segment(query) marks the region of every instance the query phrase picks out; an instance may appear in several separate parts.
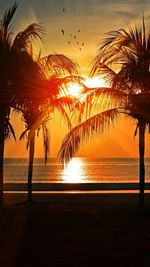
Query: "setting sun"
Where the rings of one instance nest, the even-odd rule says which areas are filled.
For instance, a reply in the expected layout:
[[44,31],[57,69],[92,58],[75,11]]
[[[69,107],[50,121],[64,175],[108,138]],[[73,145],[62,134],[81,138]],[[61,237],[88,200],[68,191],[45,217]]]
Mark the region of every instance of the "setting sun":
[[108,83],[106,81],[103,77],[95,77],[91,78],[86,78],[84,83],[87,87],[91,88],[102,87],[108,87]]
[[67,86],[67,91],[70,96],[78,97],[81,93],[82,91],[82,86],[78,84],[74,83],[69,83],[68,88]]
[[[108,87],[108,83],[103,79],[105,78],[96,77],[92,77],[94,78],[85,78],[84,82],[82,83],[86,84],[84,85],[90,88],[103,87]],[[83,87],[81,86],[83,85],[78,85],[80,84],[70,82],[67,87],[67,94],[71,96],[78,97],[82,94]]]

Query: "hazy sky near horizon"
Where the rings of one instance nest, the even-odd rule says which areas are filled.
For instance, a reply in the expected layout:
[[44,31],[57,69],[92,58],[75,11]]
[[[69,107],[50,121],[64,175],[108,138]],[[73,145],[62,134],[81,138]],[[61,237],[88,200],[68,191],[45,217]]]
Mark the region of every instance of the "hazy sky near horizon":
[[[98,44],[106,35],[104,34],[112,30],[116,30],[126,26],[127,24],[140,24],[143,13],[147,24],[150,25],[150,11],[149,0],[118,0],[116,1],[110,0],[30,0],[17,0],[18,8],[13,23],[15,33],[21,30],[29,24],[35,22],[41,23],[45,27],[44,45],[38,45],[37,51],[42,50],[42,54],[55,53],[62,53],[76,60],[81,67],[81,70],[84,75],[89,75],[90,65],[97,52]],[[128,156],[138,156],[138,151],[137,140],[133,140],[134,127],[135,127],[134,123],[125,123],[119,122],[118,126],[103,137],[97,137],[92,141],[85,143],[77,155],[88,156],[117,156],[121,157]],[[56,156],[58,152],[58,148],[60,144],[61,139],[66,131],[63,130],[63,126],[60,126],[57,120],[51,123],[54,129],[51,134],[52,138],[51,156]],[[7,141],[5,157],[18,156],[18,157],[27,156],[25,144],[23,142],[20,145],[16,144],[12,139]],[[9,0],[0,0],[0,17],[4,10],[10,6],[15,1]],[[41,139],[37,142],[36,156],[42,156],[41,151]],[[13,116],[14,125],[18,124],[18,120]],[[150,150],[148,145],[146,152],[150,157]],[[18,136],[21,131],[18,130],[18,126],[15,126]],[[61,32],[62,28],[64,31],[64,36]],[[23,127],[22,123],[20,127]]]

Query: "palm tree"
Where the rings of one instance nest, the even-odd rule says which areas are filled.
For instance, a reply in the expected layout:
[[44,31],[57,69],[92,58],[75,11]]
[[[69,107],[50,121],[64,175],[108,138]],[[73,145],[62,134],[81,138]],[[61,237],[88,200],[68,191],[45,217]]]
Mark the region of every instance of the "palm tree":
[[[0,22],[0,71],[1,75],[0,80],[0,204],[2,207],[3,201],[3,169],[4,147],[5,139],[12,133],[15,138],[15,136],[13,128],[10,123],[10,116],[11,108],[15,106],[16,102],[15,98],[18,94],[22,95],[23,100],[23,93],[28,87],[25,83],[24,86],[20,75],[22,75],[24,71],[23,63],[26,61],[25,59],[27,52],[28,46],[34,38],[40,38],[43,30],[38,24],[32,24],[28,26],[25,30],[19,33],[13,38],[13,32],[10,24],[16,12],[17,8],[17,4],[15,3],[7,10],[6,10]],[[26,94],[29,98],[29,93],[27,89]]]
[[[30,80],[29,88],[31,86],[30,90],[32,90],[32,87],[37,87],[41,88],[41,92],[38,99],[34,96],[31,98],[23,102],[18,108],[22,113],[22,117],[25,124],[25,131],[21,134],[20,139],[22,139],[26,134],[27,138],[27,149],[29,149],[29,156],[28,179],[28,201],[32,202],[32,178],[34,157],[35,145],[35,137],[38,136],[39,130],[42,129],[43,135],[43,142],[45,154],[45,165],[47,161],[47,157],[49,150],[50,143],[49,134],[47,126],[48,119],[51,113],[56,109],[58,110],[67,122],[70,129],[71,125],[69,118],[65,109],[65,107],[70,107],[74,99],[71,99],[66,96],[60,95],[63,93],[64,87],[68,82],[73,81],[79,82],[81,78],[72,74],[78,74],[77,68],[78,68],[77,64],[67,57],[63,55],[59,54],[52,54],[42,59],[40,53],[34,62],[33,58],[33,54],[31,52],[30,64],[34,67],[27,68],[27,72],[25,72],[25,77]],[[58,77],[59,74],[61,76],[65,74],[69,74],[69,76],[62,77]],[[31,49],[32,52],[32,46]]]
[[[146,127],[150,127],[150,46],[150,34],[146,34],[144,18],[143,19],[142,30],[135,28],[134,30],[129,26],[127,30],[121,29],[110,33],[100,48],[98,55],[95,60],[91,73],[91,75],[104,75],[108,80],[110,84],[110,88],[98,88],[90,89],[86,88],[86,93],[95,98],[95,103],[97,97],[101,97],[101,103],[100,108],[103,104],[105,106],[105,110],[81,123],[70,131],[64,139],[59,154],[60,159],[63,164],[68,162],[73,156],[78,149],[81,141],[90,137],[93,133],[97,132],[101,133],[107,127],[116,120],[119,114],[124,114],[131,117],[135,120],[137,125],[135,135],[137,134],[137,130],[139,130],[139,156],[140,154],[139,163],[140,168],[139,175],[139,203],[140,207],[144,207],[144,195],[145,173],[144,159],[145,143],[145,135]],[[102,95],[109,96],[109,98],[103,102],[102,99]]]
[[20,141],[26,134],[27,138],[27,149],[29,149],[29,157],[28,176],[28,201],[32,202],[32,182],[33,164],[34,158],[35,144],[35,140],[36,134],[38,137],[38,133],[42,127],[43,137],[43,141],[45,153],[45,164],[47,160],[47,154],[49,150],[49,135],[48,130],[46,125],[47,123],[48,118],[48,114],[45,114],[44,107],[44,105],[36,104],[32,101],[28,101],[27,103],[21,106],[22,118],[24,120],[26,129],[23,132],[20,137]]

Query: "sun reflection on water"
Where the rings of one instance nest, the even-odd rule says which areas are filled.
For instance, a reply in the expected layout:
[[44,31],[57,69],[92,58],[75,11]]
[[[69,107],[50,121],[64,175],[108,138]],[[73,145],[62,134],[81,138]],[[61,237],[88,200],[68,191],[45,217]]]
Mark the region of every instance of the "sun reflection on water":
[[84,180],[85,176],[83,167],[83,163],[81,158],[73,158],[69,163],[64,169],[62,173],[62,180],[67,183],[80,183],[86,181]]

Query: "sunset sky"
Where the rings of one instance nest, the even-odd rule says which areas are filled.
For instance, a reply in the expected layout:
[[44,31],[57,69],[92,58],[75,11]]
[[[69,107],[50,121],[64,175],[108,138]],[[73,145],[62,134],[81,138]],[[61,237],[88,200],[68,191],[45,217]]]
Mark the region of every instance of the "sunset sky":
[[[116,30],[126,26],[128,24],[140,23],[144,12],[146,24],[150,25],[150,11],[149,0],[142,1],[138,0],[117,0],[119,1],[106,0],[23,0],[18,1],[19,6],[14,19],[14,33],[20,31],[29,24],[35,22],[41,23],[45,29],[44,44],[37,44],[36,51],[42,50],[42,55],[46,55],[50,53],[62,53],[77,61],[81,68],[81,74],[85,76],[89,74],[91,63],[96,55],[99,42],[107,35],[104,34],[112,30]],[[104,136],[100,137],[95,137],[92,141],[84,143],[77,155],[82,156],[119,157],[123,157],[138,156],[138,137],[134,141],[133,137],[135,126],[134,122],[120,120],[112,130]],[[56,156],[58,152],[59,146],[62,138],[67,131],[64,127],[64,123],[60,123],[57,115],[55,119],[50,121],[51,129],[51,156]],[[23,157],[27,156],[26,148],[24,142],[19,144],[11,140],[7,140],[5,157]],[[18,138],[23,128],[23,123],[18,126],[18,120],[14,114],[12,120]],[[0,11],[1,13],[13,3],[13,1],[1,0],[0,3]],[[41,141],[39,137],[36,150],[36,156],[42,156]],[[145,155],[150,156],[150,142],[148,142]],[[62,33],[62,28],[64,31],[64,36]]]

